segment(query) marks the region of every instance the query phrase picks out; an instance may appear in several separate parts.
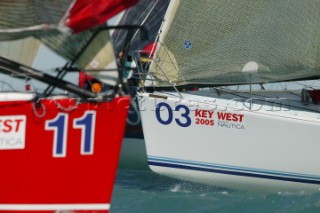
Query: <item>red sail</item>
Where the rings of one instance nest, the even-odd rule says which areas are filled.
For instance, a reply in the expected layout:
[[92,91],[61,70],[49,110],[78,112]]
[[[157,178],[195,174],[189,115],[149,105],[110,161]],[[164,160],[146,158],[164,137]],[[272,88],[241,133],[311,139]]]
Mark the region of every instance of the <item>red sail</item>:
[[157,44],[156,42],[152,42],[154,43],[150,43],[145,46],[142,50],[142,53],[150,55],[150,57],[154,57],[153,56],[156,50]]
[[77,33],[102,24],[115,15],[124,10],[132,6],[138,2],[138,0],[77,0],[73,6],[65,23],[65,25],[72,29],[73,33]]

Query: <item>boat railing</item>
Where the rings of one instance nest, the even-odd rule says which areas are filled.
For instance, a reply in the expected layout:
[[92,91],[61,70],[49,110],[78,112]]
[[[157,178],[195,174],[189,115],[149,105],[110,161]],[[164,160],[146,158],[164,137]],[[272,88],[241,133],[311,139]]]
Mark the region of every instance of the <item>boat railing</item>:
[[[183,98],[182,94],[180,93],[175,84],[175,83],[170,80],[165,73],[158,60],[154,57],[150,51],[138,50],[139,51],[134,51],[130,53],[133,60],[136,65],[134,71],[133,69],[134,74],[132,76],[137,79],[139,80],[138,88],[143,91],[145,86],[152,87],[154,86],[154,82],[168,84],[172,88],[179,94],[180,98]],[[150,69],[150,65],[151,67],[153,63],[162,73],[165,78],[166,79],[157,79],[152,76],[152,72]]]
[[8,91],[12,92],[16,91],[8,82],[1,80],[0,81],[0,92],[8,92]]

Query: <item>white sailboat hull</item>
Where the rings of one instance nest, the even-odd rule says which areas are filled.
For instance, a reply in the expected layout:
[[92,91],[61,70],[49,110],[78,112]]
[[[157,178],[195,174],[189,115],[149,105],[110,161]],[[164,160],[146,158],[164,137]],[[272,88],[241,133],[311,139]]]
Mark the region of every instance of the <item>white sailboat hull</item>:
[[154,172],[176,178],[213,185],[238,189],[270,191],[288,190],[301,191],[318,191],[320,187],[320,145],[319,136],[320,124],[319,113],[290,109],[286,107],[280,108],[271,104],[253,104],[250,111],[250,104],[236,99],[231,100],[221,96],[211,97],[183,94],[181,101],[177,94],[160,94],[154,95],[146,93],[140,95],[140,104],[143,128],[146,144],[149,166]]

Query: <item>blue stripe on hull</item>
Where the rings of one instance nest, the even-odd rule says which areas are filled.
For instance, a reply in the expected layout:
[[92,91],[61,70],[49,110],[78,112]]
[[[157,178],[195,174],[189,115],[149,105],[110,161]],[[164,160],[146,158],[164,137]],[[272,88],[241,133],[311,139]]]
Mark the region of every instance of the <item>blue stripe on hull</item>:
[[313,180],[295,177],[281,176],[277,176],[264,174],[260,174],[252,173],[241,171],[234,171],[223,169],[211,168],[207,168],[199,167],[195,166],[185,165],[174,163],[163,162],[148,160],[149,165],[154,166],[164,167],[171,168],[181,169],[199,171],[208,172],[222,174],[240,176],[245,177],[249,177],[267,179],[285,181],[301,183],[312,184],[320,184],[320,180]]

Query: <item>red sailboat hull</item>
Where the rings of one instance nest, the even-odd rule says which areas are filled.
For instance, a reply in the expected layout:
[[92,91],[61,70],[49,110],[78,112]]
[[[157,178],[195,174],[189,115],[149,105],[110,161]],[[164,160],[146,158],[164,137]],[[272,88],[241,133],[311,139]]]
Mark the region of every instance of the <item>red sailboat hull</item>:
[[0,102],[0,169],[1,173],[0,180],[0,210],[25,211],[53,211],[57,210],[84,211],[108,211],[112,192],[125,124],[129,102],[129,97],[117,97],[110,102],[84,103],[78,103],[74,100],[69,98],[63,99],[44,99],[37,102],[31,101],[10,101]]

